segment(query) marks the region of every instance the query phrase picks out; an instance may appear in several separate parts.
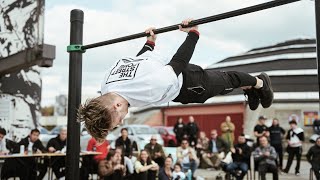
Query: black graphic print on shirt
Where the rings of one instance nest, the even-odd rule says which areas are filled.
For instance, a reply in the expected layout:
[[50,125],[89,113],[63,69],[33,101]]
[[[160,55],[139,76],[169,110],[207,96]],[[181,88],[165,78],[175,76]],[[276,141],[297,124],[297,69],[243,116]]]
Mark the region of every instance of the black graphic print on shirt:
[[133,59],[129,58],[127,59],[122,59],[117,62],[116,66],[112,69],[106,82],[106,84],[119,81],[128,80],[132,80],[135,76],[140,64],[140,61],[145,60],[147,59]]

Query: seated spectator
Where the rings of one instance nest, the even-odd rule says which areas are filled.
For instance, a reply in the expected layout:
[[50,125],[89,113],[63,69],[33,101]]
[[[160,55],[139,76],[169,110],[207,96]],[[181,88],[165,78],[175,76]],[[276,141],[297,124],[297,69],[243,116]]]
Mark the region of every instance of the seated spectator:
[[122,180],[125,175],[126,170],[125,166],[121,163],[121,155],[114,150],[110,150],[105,160],[100,161],[98,167],[98,173],[100,177],[106,180]]
[[[38,164],[36,163],[36,159],[32,157],[30,157],[26,158],[16,159],[16,161],[14,164],[15,168],[19,171],[17,171],[17,175],[19,176],[20,180],[24,180],[24,179],[28,180],[33,179],[42,179],[45,175],[47,170],[47,166],[44,164]],[[41,153],[46,152],[46,150],[42,143],[39,139],[40,131],[37,129],[33,129],[28,136],[21,140],[18,144],[19,150],[18,147],[15,151],[15,153],[19,153],[20,149],[20,145],[25,147],[25,153]],[[39,175],[37,171],[37,169],[39,171]]]
[[310,148],[306,156],[307,156],[308,163],[309,162],[312,166],[312,168],[315,174],[317,179],[319,180],[320,178],[320,162],[319,164],[320,160],[320,137],[318,137],[316,141],[316,144]]
[[273,174],[273,180],[278,180],[278,169],[276,163],[277,154],[274,148],[275,147],[270,146],[268,142],[268,140],[266,136],[261,136],[259,139],[259,147],[256,148],[253,154],[255,162],[258,168],[258,171],[261,177],[261,180],[266,180],[266,173],[268,172],[272,172]]
[[123,161],[124,166],[125,165],[127,172],[126,174],[129,175],[134,173],[134,166],[132,161],[137,159],[134,158],[133,156],[131,159],[127,157],[122,154],[122,149],[118,147],[118,148],[115,149],[116,153],[119,153],[120,154]]
[[155,180],[156,178],[156,173],[159,169],[159,166],[153,161],[151,159],[146,150],[142,150],[139,155],[138,158],[138,159],[135,163],[135,173],[136,171],[135,178],[133,179],[146,180]]
[[[47,151],[50,153],[54,153],[61,152],[65,153],[66,149],[67,132],[67,128],[66,127],[62,127],[58,136],[49,140],[47,146]],[[51,162],[52,162],[51,166],[54,173],[57,179],[61,178],[65,176],[65,157],[51,157]],[[62,169],[64,170],[61,170]]]
[[98,170],[98,166],[99,162],[105,159],[107,155],[110,148],[110,146],[107,140],[103,139],[100,139],[96,140],[96,139],[92,137],[88,142],[87,149],[87,151],[93,151],[103,153],[99,155],[97,155],[92,158],[92,156],[85,156],[84,155],[83,160],[80,173],[81,173],[81,179],[83,179],[84,180],[89,178],[89,174],[92,173],[96,173]]
[[166,157],[164,165],[164,167],[160,168],[159,172],[158,177],[159,180],[172,180],[172,175],[173,177],[172,170],[173,172],[172,165],[173,161],[172,157]]
[[214,167],[212,168],[219,169],[220,167],[221,161],[225,156],[226,152],[228,151],[228,147],[225,141],[223,140],[219,137],[218,136],[217,130],[213,129],[211,132],[211,139],[210,139],[208,148],[206,152],[206,153],[203,154],[202,157],[205,163],[205,166]]
[[5,138],[6,134],[6,130],[4,128],[0,128],[0,155],[4,155],[8,154],[9,151],[8,150],[6,147],[6,140]]
[[183,169],[183,171],[187,171],[190,168],[193,175],[195,171],[199,164],[199,160],[196,155],[194,148],[190,147],[189,144],[188,139],[183,139],[181,143],[181,146],[177,148],[177,162],[181,164]]
[[242,180],[246,173],[247,173],[250,161],[250,156],[251,152],[250,151],[250,147],[246,144],[246,140],[244,135],[243,134],[238,137],[238,144],[234,145],[230,150],[232,152],[232,156],[233,162],[227,165],[226,167],[226,171],[229,172],[236,177],[237,180]]
[[158,164],[160,168],[164,166],[165,154],[163,148],[160,144],[157,143],[157,139],[155,135],[152,135],[150,141],[150,143],[146,144],[144,148],[148,153],[150,156],[150,158]]
[[173,180],[182,180],[186,179],[186,176],[184,172],[182,172],[182,166],[178,163],[174,165],[174,170],[172,174]]
[[199,139],[198,137],[196,148],[197,152],[197,156],[200,157],[201,157],[201,156],[208,148],[209,144],[209,140],[206,136],[206,133],[203,131],[202,130],[199,134]]
[[121,135],[116,141],[115,147],[118,148],[116,147],[121,147],[123,151],[123,155],[130,158],[132,154],[132,146],[131,141],[128,137],[128,132],[127,128],[122,128],[121,131]]

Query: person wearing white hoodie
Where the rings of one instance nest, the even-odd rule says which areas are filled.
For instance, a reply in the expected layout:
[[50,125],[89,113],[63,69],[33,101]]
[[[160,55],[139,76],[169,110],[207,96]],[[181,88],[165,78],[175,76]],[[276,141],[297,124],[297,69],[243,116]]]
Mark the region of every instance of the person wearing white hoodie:
[[290,130],[288,130],[286,138],[288,143],[287,149],[288,155],[289,153],[287,164],[285,170],[284,168],[284,173],[288,173],[290,169],[291,165],[293,161],[294,156],[296,156],[297,163],[296,166],[295,171],[295,175],[300,175],[300,164],[302,152],[302,143],[304,140],[304,130],[301,128],[297,126],[297,123],[295,119],[294,119],[289,122],[290,126]]

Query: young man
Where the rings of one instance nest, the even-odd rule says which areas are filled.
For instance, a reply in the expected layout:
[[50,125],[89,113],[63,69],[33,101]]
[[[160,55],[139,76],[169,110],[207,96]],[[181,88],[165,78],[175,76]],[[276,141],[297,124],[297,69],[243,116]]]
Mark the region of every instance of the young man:
[[302,153],[302,143],[304,140],[304,130],[301,128],[297,126],[297,123],[295,119],[294,119],[289,122],[290,126],[290,130],[287,133],[286,139],[287,139],[288,144],[287,148],[288,156],[288,160],[286,166],[286,167],[284,170],[285,173],[288,173],[292,164],[294,157],[295,156],[296,156],[297,164],[296,163],[295,173],[297,176],[300,175],[300,164]]
[[[186,28],[179,26],[180,30],[188,33],[188,36],[171,60],[157,56],[151,51],[154,49],[156,37],[151,27],[145,31],[150,34],[145,45],[136,57],[122,58],[108,71],[102,84],[101,90],[102,96],[89,100],[83,105],[80,106],[78,116],[80,121],[84,121],[88,131],[96,138],[104,138],[108,133],[108,131],[120,124],[128,112],[128,106],[139,107],[151,105],[158,105],[166,103],[170,101],[185,103],[203,103],[208,99],[214,96],[229,93],[235,88],[243,88],[248,96],[250,109],[255,110],[258,106],[260,101],[264,108],[268,108],[272,104],[273,98],[273,93],[270,78],[264,73],[254,77],[246,73],[231,71],[227,72],[210,70],[205,70],[198,66],[189,63],[199,37],[198,26]],[[192,19],[187,19],[182,22],[183,25],[188,25]]]
[[316,140],[316,141],[315,145],[310,148],[306,156],[308,161],[311,165],[315,175],[317,179],[320,179],[320,162],[319,164],[320,160],[320,138],[319,136]]
[[268,119],[264,116],[259,116],[258,122],[256,126],[254,128],[254,134],[256,137],[257,138],[256,145],[259,146],[259,141],[260,143],[259,139],[260,137],[265,136],[269,137],[270,133],[269,135],[268,127],[265,124],[265,120]]
[[[282,141],[284,134],[285,136],[285,131],[279,124],[279,120],[276,118],[274,118],[272,124],[268,129],[270,136],[270,145],[275,148],[276,151],[278,155],[277,162],[277,164],[280,170],[282,171],[283,165],[282,167],[283,161],[283,148]],[[279,162],[278,160],[279,157]]]

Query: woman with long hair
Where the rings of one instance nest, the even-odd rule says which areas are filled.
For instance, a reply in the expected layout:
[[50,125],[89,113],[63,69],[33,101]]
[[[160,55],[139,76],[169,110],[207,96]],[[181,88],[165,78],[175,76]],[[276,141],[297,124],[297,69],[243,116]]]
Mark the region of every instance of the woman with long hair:
[[142,150],[139,155],[138,158],[138,159],[135,163],[135,179],[144,180],[155,180],[156,178],[156,173],[159,168],[158,164],[157,164],[153,161],[151,159],[146,150]]
[[98,174],[107,180],[122,180],[125,174],[126,170],[125,166],[122,163],[121,156],[122,155],[118,153],[117,154],[115,150],[110,150],[106,158],[106,160],[100,161],[98,170]]
[[158,179],[161,180],[172,180],[172,171],[173,171],[172,167],[173,161],[172,157],[166,157],[164,165],[164,167],[159,170]]

